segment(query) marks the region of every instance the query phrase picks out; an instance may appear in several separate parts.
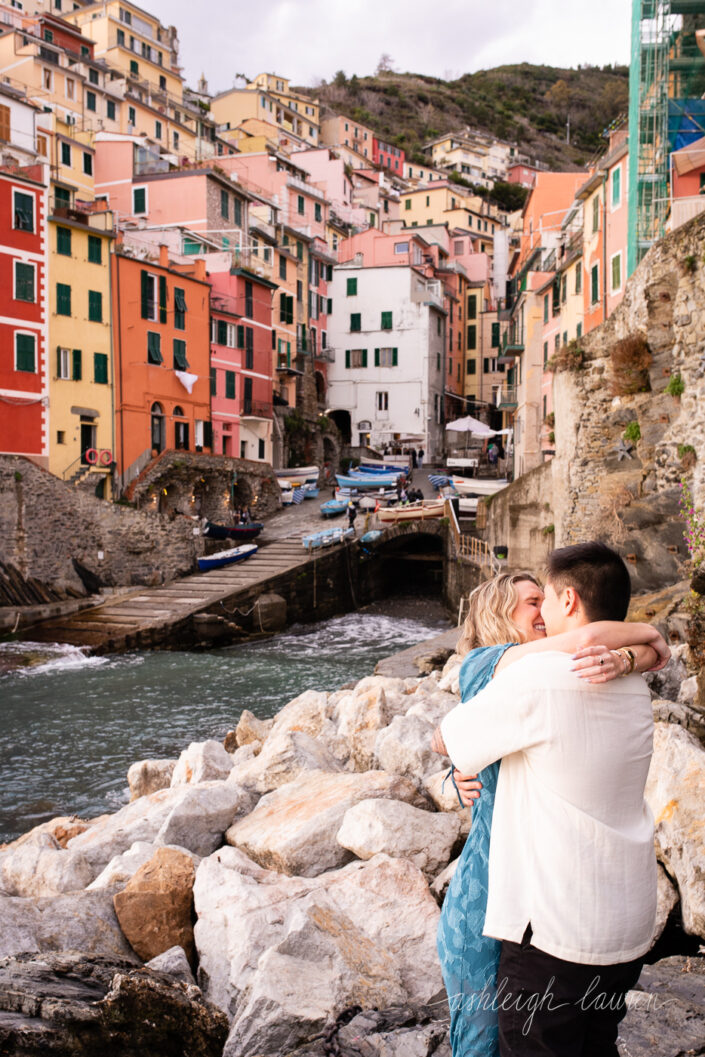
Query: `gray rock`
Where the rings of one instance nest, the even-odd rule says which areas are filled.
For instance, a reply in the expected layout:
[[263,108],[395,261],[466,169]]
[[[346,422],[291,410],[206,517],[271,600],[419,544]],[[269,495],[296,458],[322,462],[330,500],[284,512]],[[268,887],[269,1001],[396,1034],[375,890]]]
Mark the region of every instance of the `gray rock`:
[[661,864],[659,862],[657,874],[657,908],[656,919],[652,941],[652,947],[660,938],[673,911],[678,903],[678,892]]
[[705,750],[696,738],[679,726],[672,724],[656,723],[654,733],[654,751],[648,777],[645,795],[654,817],[657,854],[671,877],[676,881],[680,896],[683,925],[686,932],[705,938],[705,819],[702,808],[702,798],[705,787]]
[[152,1057],[172,1057],[177,1053],[197,1057],[220,1057],[227,1034],[227,1017],[204,1000],[198,988],[171,980],[165,974],[146,972],[125,959],[93,957],[72,951],[38,957],[6,959],[0,966],[0,1053],[31,1057],[82,1055],[86,1057],[125,1057],[127,1052]]
[[260,750],[273,725],[274,719],[262,720],[246,709],[241,714],[235,732],[236,743],[239,749],[251,743],[256,746],[256,751]]
[[86,954],[137,961],[119,926],[113,905],[114,888],[95,892],[85,891],[38,899],[0,896],[0,957],[73,949],[82,951]]
[[439,762],[443,760],[431,748],[431,740],[434,730],[434,725],[416,715],[395,716],[387,727],[380,731],[376,738],[374,747],[377,764],[382,770],[411,777],[422,778],[438,770]]
[[316,770],[338,772],[342,770],[341,766],[320,741],[301,731],[274,731],[267,739],[260,753],[245,765],[238,765],[235,780],[243,786],[261,795],[267,793],[296,779],[301,772]]
[[430,889],[440,906],[442,906],[446,893],[460,861],[460,856],[450,862],[433,881],[430,886]]
[[619,1050],[621,1057],[686,1057],[689,1053],[695,1057],[705,1052],[705,958],[674,956],[644,967],[637,988],[627,994],[628,1013],[620,1027]]
[[457,815],[432,813],[395,800],[365,799],[347,810],[337,837],[338,843],[352,852],[360,859],[367,860],[380,853],[409,860],[431,880],[448,863],[451,851],[459,835],[460,821]]
[[172,774],[170,785],[175,786],[185,784],[197,784],[208,781],[225,781],[233,768],[233,760],[221,742],[212,739],[199,743],[192,743],[181,754]]
[[428,803],[409,779],[379,771],[371,771],[363,774],[304,771],[294,781],[264,796],[250,814],[230,827],[226,835],[227,842],[242,851],[261,866],[305,877],[311,877],[349,862],[352,854],[338,844],[336,837],[346,811],[361,800],[379,798],[403,800],[418,807],[427,807]]
[[177,760],[165,759],[163,760],[145,760],[136,762],[131,765],[127,773],[127,778],[132,801],[161,789],[169,787]]
[[165,845],[175,845],[201,856],[207,856],[224,843],[225,833],[235,820],[248,814],[257,801],[257,796],[247,789],[230,782],[208,782],[198,785],[182,787],[186,793],[174,805],[155,836],[155,843]]
[[167,974],[187,985],[196,986],[196,982],[183,947],[179,946],[174,946],[145,963],[145,968]]
[[675,701],[679,700],[682,686],[690,674],[687,663],[688,653],[688,648],[686,644],[680,644],[671,648],[671,659],[664,669],[657,672],[646,672],[644,677],[653,695],[659,698]]
[[312,878],[292,877],[261,869],[238,850],[226,847],[200,863],[194,888],[197,922],[194,930],[200,965],[199,980],[206,996],[229,1014],[232,1030],[224,1053],[229,1057],[278,1057],[335,1025],[337,1016],[352,1006],[385,1008],[404,1003],[418,1005],[430,1002],[442,987],[435,947],[438,909],[421,872],[407,862],[381,856]]

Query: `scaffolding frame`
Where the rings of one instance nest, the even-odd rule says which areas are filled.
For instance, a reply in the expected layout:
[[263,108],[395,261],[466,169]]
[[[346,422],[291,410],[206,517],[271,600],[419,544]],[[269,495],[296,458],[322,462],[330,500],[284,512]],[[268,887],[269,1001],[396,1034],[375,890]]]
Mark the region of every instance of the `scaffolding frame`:
[[705,107],[702,102],[705,91],[705,58],[696,40],[696,30],[705,28],[705,0],[633,0],[630,77],[629,134],[629,179],[627,268],[630,275],[654,242],[663,236],[670,209],[670,157],[673,149],[705,134]]

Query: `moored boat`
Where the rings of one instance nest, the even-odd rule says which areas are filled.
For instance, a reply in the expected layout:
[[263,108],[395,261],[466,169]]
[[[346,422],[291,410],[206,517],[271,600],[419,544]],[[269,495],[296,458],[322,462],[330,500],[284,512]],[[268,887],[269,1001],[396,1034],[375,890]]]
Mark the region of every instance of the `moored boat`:
[[305,550],[309,550],[327,547],[332,545],[354,537],[355,533],[352,527],[347,528],[338,527],[325,530],[302,537],[302,544]]
[[467,478],[453,475],[452,480],[452,484],[455,490],[461,495],[489,496],[494,494],[506,487],[508,483],[507,479],[487,478]]
[[324,518],[329,518],[338,516],[344,513],[347,505],[346,500],[331,499],[321,504],[320,509],[321,513]]
[[381,509],[376,514],[381,523],[392,523],[400,521],[439,518],[444,516],[445,500],[424,500]]
[[399,473],[388,474],[384,473],[364,474],[355,475],[354,473],[349,475],[336,474],[336,478],[340,487],[344,488],[364,490],[395,487]]
[[207,538],[216,539],[229,539],[238,540],[242,542],[254,539],[264,529],[264,524],[260,522],[243,523],[233,526],[223,526],[207,521],[202,531],[202,535]]
[[317,483],[319,475],[319,467],[314,465],[313,466],[295,467],[275,470],[276,477],[281,481],[288,481],[295,485],[301,485],[308,482]]
[[248,559],[257,552],[258,548],[256,544],[250,543],[211,555],[198,558],[198,567],[200,571],[206,571],[223,567],[224,566]]

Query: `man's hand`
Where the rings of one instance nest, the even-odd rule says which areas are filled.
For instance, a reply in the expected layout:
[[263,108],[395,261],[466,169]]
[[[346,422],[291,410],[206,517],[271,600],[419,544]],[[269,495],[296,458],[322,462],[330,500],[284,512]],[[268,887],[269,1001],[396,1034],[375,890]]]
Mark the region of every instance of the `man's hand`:
[[447,750],[441,732],[440,727],[436,727],[433,734],[431,742],[431,750],[444,756],[448,756]]
[[479,798],[482,787],[482,783],[477,780],[477,775],[465,776],[454,770],[453,774],[461,799],[466,807],[472,808],[475,800]]

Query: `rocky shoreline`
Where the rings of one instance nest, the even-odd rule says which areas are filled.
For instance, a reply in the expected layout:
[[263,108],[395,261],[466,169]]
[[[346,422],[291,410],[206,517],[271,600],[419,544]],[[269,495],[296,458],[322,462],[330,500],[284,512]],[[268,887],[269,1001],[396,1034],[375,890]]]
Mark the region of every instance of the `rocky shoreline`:
[[[416,675],[376,674],[335,692],[307,691],[288,703],[272,720],[262,721],[247,711],[223,742],[192,743],[177,760],[140,760],[127,772],[132,801],[115,813],[90,820],[53,818],[0,850],[0,1053],[116,1056],[134,1052],[189,1057],[322,1057],[327,1054],[391,1057],[449,1057],[446,1002],[435,946],[439,908],[470,825],[470,813],[441,789],[444,761],[429,750],[431,730],[457,701],[459,658],[444,660],[453,642],[432,640],[414,649]],[[677,720],[693,711],[674,699],[655,699],[656,735],[647,795],[655,817],[659,866],[659,912],[654,944],[677,915],[687,935],[705,940],[705,826],[701,806],[705,777],[705,751],[698,737]],[[665,957],[645,969],[622,1030],[622,1056],[705,1054],[705,957]]]

